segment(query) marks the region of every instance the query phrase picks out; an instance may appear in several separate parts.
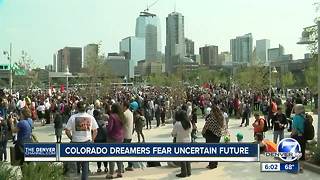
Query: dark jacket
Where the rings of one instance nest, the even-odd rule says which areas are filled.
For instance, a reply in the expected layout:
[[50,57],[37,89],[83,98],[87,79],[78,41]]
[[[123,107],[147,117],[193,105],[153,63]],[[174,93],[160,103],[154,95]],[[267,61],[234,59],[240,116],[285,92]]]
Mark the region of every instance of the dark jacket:
[[61,114],[59,113],[57,113],[54,120],[54,127],[55,129],[59,129],[63,128],[63,119]]
[[[285,125],[288,123],[287,119],[285,115],[286,114],[280,113],[282,114],[277,113],[277,114],[273,116],[271,121],[274,127],[274,131],[277,131],[284,130],[285,127],[284,126]],[[280,124],[283,125],[281,128],[280,125]]]

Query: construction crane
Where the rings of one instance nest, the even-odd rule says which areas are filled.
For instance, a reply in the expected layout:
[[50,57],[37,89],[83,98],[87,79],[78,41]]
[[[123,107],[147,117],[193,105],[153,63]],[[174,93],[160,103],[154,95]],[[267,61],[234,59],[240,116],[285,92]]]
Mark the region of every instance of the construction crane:
[[148,12],[150,8],[156,4],[159,0],[154,1],[151,5],[147,5],[147,9],[144,10],[144,12]]

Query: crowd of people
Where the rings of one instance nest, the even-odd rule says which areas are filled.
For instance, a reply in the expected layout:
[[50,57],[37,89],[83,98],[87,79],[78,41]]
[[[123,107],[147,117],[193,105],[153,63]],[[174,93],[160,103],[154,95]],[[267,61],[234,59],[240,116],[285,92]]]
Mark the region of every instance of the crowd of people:
[[[133,133],[137,132],[138,143],[143,143],[147,141],[143,133],[144,129],[151,129],[161,126],[165,126],[171,119],[174,125],[172,130],[173,142],[180,143],[196,142],[198,129],[197,124],[199,115],[206,120],[201,132],[207,143],[217,143],[228,134],[228,123],[231,116],[242,120],[239,128],[249,126],[249,118],[254,114],[255,120],[252,125],[254,129],[254,139],[262,145],[263,133],[272,129],[274,134],[273,142],[276,143],[284,138],[284,130],[292,131],[292,137],[298,140],[302,147],[303,159],[306,141],[303,137],[305,113],[304,106],[312,101],[313,96],[309,90],[294,90],[284,93],[286,101],[282,102],[283,97],[280,91],[274,90],[271,94],[266,90],[243,90],[234,87],[230,88],[208,84],[202,87],[197,86],[181,88],[159,87],[139,87],[134,88],[122,87],[116,87],[103,97],[96,98],[95,102],[89,102],[89,98],[81,96],[75,89],[68,92],[37,91],[21,94],[17,92],[13,94],[3,91],[0,99],[1,141],[1,160],[7,160],[6,148],[8,140],[12,139],[15,144],[16,157],[21,160],[19,165],[23,165],[23,143],[32,142],[32,130],[34,126],[34,122],[39,121],[43,125],[54,123],[56,142],[61,144],[64,131],[72,143],[87,143],[91,142],[102,143],[131,143]],[[117,164],[116,178],[122,177],[124,171],[132,171],[135,163],[129,162],[125,169],[123,162],[97,162],[97,172],[102,173],[102,163],[108,180],[114,178],[115,164]],[[89,174],[89,162],[76,163],[77,172],[82,171],[82,179],[87,179]],[[191,162],[180,162],[181,172],[177,177],[186,177],[191,175]],[[218,162],[209,162],[207,169],[214,169],[218,167]],[[240,143],[244,137],[240,132],[236,137]],[[156,125],[152,126],[152,119],[156,119]],[[66,166],[66,171],[71,167]],[[291,117],[294,112],[295,116]],[[225,142],[229,141],[225,138]]]

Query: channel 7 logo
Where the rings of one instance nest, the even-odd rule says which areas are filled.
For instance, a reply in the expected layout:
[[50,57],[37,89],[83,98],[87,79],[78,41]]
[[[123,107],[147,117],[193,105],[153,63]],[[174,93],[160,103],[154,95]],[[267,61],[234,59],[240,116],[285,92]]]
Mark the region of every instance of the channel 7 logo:
[[299,143],[295,139],[289,138],[283,138],[279,143],[277,147],[277,152],[267,152],[264,154],[268,157],[269,156],[274,157],[278,157],[282,160],[286,162],[291,162],[299,159],[302,155],[301,151],[301,147]]

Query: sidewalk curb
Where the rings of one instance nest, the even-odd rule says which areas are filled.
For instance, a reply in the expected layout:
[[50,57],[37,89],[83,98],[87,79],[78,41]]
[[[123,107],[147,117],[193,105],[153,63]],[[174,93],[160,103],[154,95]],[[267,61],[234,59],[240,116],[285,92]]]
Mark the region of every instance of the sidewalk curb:
[[315,165],[311,163],[304,161],[300,162],[303,164],[304,168],[315,173],[320,174],[320,166]]

